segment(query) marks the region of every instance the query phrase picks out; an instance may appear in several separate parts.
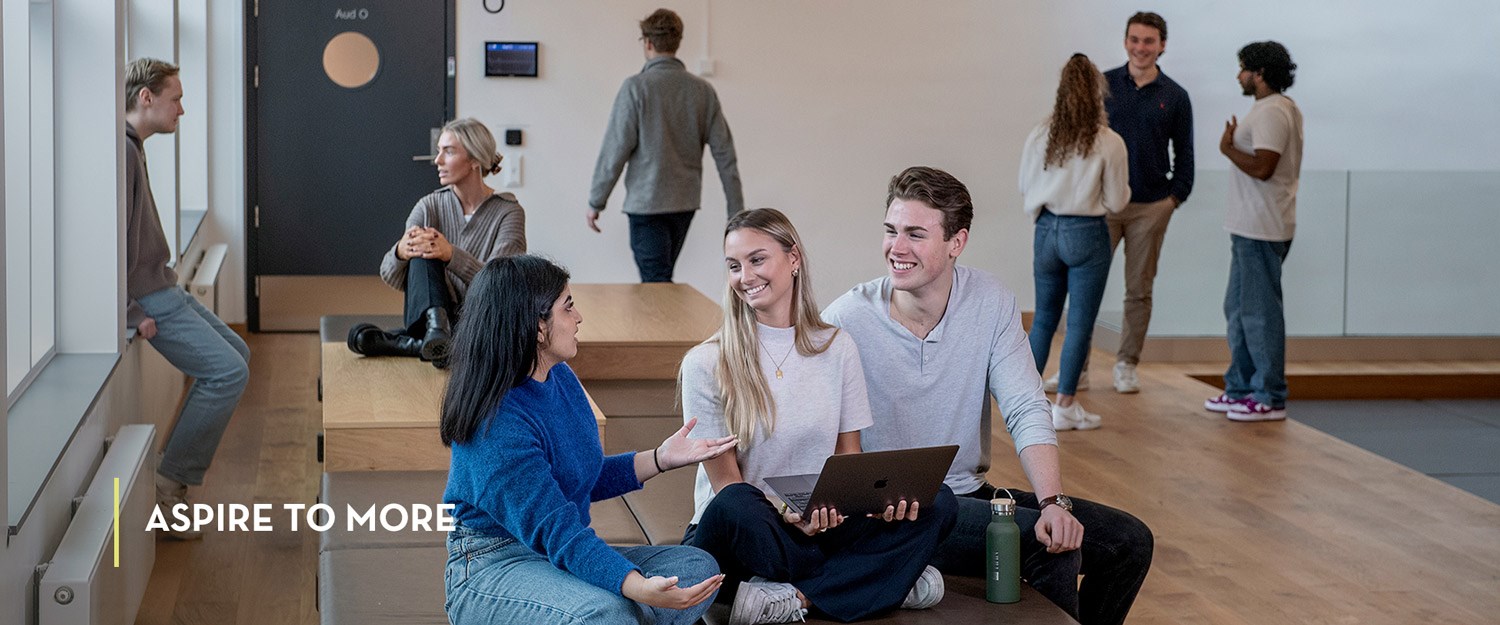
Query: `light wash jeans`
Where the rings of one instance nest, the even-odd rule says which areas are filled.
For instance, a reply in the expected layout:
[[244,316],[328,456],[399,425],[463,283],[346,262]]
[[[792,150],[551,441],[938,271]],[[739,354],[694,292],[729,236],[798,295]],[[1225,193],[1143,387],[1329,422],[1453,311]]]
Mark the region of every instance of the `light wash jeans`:
[[[683,611],[647,606],[593,585],[556,567],[546,558],[512,538],[485,536],[460,526],[448,534],[447,544],[449,555],[445,571],[445,609],[452,625],[556,624],[561,625],[624,624],[691,625],[712,605],[714,597]],[[679,587],[690,587],[720,572],[712,556],[697,548],[684,546],[613,547],[640,568],[645,576],[679,577]]]
[[1231,265],[1224,303],[1231,363],[1224,376],[1226,394],[1232,398],[1253,397],[1255,401],[1279,409],[1285,407],[1288,391],[1285,375],[1285,332],[1283,298],[1281,285],[1282,265],[1291,248],[1291,241],[1277,242],[1255,240],[1231,234],[1232,248]]
[[1059,365],[1058,394],[1074,394],[1089,352],[1093,330],[1104,292],[1112,256],[1109,231],[1105,217],[1057,215],[1043,209],[1035,225],[1034,246],[1034,276],[1036,295],[1036,308],[1029,335],[1031,348],[1039,372],[1045,369],[1053,339],[1066,301],[1068,314],[1067,328]]
[[160,475],[188,485],[199,485],[214,456],[229,420],[249,380],[249,348],[242,339],[180,287],[173,286],[143,296],[137,300],[147,316],[155,320],[158,334],[148,342],[171,364],[194,379],[170,437],[158,470]]

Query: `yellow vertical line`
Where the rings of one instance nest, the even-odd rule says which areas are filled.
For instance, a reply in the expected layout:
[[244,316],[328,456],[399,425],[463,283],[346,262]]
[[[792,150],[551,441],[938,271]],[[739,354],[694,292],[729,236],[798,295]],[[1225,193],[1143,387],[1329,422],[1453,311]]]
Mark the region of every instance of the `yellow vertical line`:
[[114,499],[113,516],[113,566],[118,569],[120,565],[119,538],[120,500],[120,480],[116,476],[113,480]]

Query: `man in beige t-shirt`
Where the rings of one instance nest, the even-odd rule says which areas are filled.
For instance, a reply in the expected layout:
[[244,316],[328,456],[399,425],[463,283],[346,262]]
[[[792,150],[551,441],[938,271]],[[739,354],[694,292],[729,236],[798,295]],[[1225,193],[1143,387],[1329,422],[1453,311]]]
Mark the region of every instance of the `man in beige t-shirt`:
[[1246,95],[1256,100],[1243,122],[1231,117],[1221,138],[1220,149],[1233,165],[1225,228],[1231,233],[1232,259],[1224,307],[1232,362],[1224,376],[1226,392],[1205,402],[1206,409],[1224,413],[1233,421],[1269,421],[1286,419],[1285,330],[1280,272],[1294,236],[1296,200],[1303,143],[1303,122],[1299,108],[1283,92],[1293,84],[1296,66],[1285,47],[1273,41],[1251,43],[1239,51],[1240,71],[1237,77]]

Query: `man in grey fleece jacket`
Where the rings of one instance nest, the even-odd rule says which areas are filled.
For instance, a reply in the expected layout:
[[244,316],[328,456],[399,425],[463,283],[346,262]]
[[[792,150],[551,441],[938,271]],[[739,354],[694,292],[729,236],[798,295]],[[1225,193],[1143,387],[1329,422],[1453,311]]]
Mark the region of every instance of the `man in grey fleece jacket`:
[[[176,66],[154,59],[141,59],[131,62],[126,68],[126,201],[127,291],[131,318],[138,330],[138,337],[146,339],[170,363],[194,379],[158,466],[156,484],[158,505],[168,509],[184,502],[187,486],[201,484],[229,420],[248,382],[249,349],[243,340],[177,284],[177,275],[167,264],[171,255],[151,191],[142,142],[154,134],[175,132],[183,109],[181,103],[183,92]],[[201,531],[165,531],[177,539],[200,538]]]
[[683,35],[683,21],[671,10],[659,9],[640,22],[646,64],[640,73],[627,79],[619,90],[593,177],[586,219],[589,227],[599,233],[597,221],[619,176],[625,171],[626,197],[623,210],[629,218],[631,246],[642,282],[670,282],[695,211],[701,207],[703,145],[708,145],[717,165],[730,217],[744,208],[744,204],[732,137],[714,90],[708,82],[689,73],[675,55]]

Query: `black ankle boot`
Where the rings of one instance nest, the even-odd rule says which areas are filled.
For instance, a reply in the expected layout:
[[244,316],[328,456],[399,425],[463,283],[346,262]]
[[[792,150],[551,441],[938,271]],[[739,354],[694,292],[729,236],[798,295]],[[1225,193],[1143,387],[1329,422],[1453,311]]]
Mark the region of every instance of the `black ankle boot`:
[[347,344],[351,351],[368,356],[390,356],[421,357],[423,344],[421,340],[409,336],[389,333],[372,324],[360,323],[351,328],[347,340]]
[[431,307],[424,314],[426,327],[425,334],[420,347],[421,360],[442,363],[439,367],[445,366],[447,359],[451,337],[451,329],[447,311],[440,307]]

